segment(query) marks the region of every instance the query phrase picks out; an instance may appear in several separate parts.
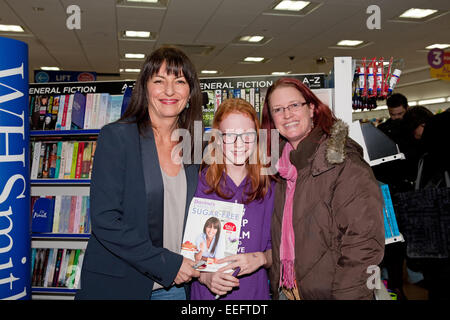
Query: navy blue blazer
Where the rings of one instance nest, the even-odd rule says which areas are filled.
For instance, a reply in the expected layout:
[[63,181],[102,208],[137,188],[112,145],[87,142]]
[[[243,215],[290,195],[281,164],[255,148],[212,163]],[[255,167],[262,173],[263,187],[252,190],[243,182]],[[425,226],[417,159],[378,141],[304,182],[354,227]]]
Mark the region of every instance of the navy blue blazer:
[[[163,235],[164,189],[156,147],[152,130],[148,130],[146,137],[139,136],[136,123],[115,123],[104,126],[100,131],[95,152],[90,190],[90,210],[92,230],[83,262],[79,289],[75,299],[149,299],[155,281],[167,287],[172,284],[182,263],[183,257],[162,247]],[[185,165],[187,188],[185,223],[189,206],[196,190],[198,179],[198,165]]]

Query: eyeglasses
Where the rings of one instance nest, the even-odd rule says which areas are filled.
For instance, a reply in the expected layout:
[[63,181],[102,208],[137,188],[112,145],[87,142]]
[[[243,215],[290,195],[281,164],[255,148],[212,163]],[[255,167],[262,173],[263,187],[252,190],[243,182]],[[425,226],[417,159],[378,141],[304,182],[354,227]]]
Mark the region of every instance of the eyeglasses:
[[232,144],[236,142],[237,141],[237,137],[239,137],[243,143],[251,143],[255,142],[257,136],[256,132],[245,132],[240,134],[234,133],[223,133],[222,136],[223,142],[226,144]]
[[286,107],[278,106],[273,107],[271,112],[274,116],[277,115],[277,116],[282,114],[283,113],[282,111],[286,110],[286,109],[290,111],[292,110],[294,112],[298,111],[300,108],[308,104],[307,102],[297,102],[290,104],[287,106]]

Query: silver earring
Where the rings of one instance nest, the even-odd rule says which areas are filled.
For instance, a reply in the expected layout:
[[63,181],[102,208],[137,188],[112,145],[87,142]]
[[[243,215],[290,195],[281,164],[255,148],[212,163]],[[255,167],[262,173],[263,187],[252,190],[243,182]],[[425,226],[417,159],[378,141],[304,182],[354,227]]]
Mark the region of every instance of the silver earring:
[[185,109],[188,109],[190,105],[189,106],[189,102],[188,101],[185,107]]

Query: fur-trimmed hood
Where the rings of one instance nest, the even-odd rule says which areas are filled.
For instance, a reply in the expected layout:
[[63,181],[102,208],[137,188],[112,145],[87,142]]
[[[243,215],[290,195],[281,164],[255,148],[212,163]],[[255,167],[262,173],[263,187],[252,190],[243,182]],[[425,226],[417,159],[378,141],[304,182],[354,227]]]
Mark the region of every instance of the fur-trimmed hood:
[[329,136],[319,127],[314,128],[306,138],[300,142],[296,150],[291,151],[290,158],[292,164],[293,164],[300,170],[308,166],[312,161],[312,174],[316,175],[344,162],[346,158],[350,139],[348,136],[348,125],[341,120],[337,120],[331,127]]

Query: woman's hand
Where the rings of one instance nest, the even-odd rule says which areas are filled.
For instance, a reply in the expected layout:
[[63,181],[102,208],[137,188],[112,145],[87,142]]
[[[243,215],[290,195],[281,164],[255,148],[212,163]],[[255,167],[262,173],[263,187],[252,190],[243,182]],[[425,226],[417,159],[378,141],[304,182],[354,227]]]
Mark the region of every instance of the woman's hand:
[[235,287],[239,286],[239,280],[230,274],[219,272],[201,272],[199,279],[200,283],[201,283],[207,286],[212,293],[220,295],[225,295]]
[[194,277],[198,278],[200,276],[200,272],[194,269],[195,262],[193,260],[183,257],[183,261],[181,266],[174,281],[177,284],[181,284],[185,282],[189,282]]
[[240,267],[240,271],[237,276],[241,276],[246,274],[250,274],[257,270],[262,266],[267,266],[268,260],[265,253],[261,252],[251,252],[253,253],[248,253],[232,255],[222,259],[217,260],[217,263],[220,264],[230,262],[228,265],[218,270],[218,272],[223,272],[230,269],[235,269],[236,267]]

